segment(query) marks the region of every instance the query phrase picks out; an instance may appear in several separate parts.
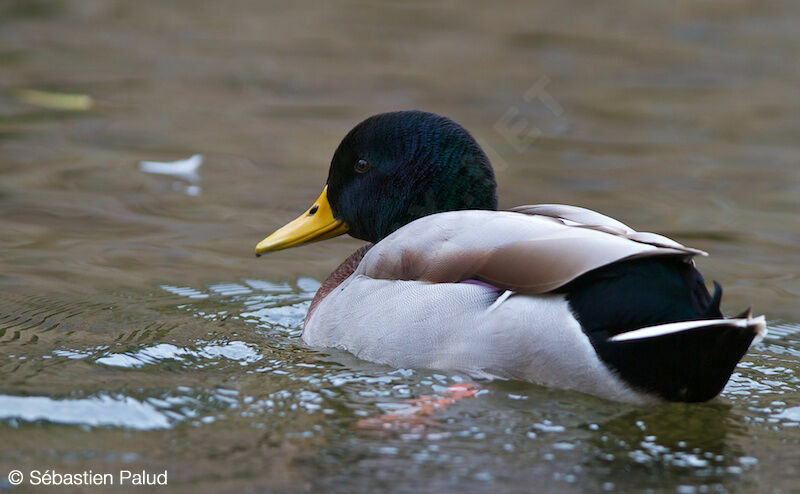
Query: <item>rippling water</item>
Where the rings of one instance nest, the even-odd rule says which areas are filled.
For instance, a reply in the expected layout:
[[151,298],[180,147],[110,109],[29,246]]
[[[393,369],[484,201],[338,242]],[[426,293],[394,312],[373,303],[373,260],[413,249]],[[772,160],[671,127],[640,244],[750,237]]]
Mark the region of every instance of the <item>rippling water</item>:
[[[265,3],[160,2],[12,0],[0,6],[0,432],[0,488],[9,469],[57,468],[61,471],[169,470],[172,488],[238,491],[278,490],[513,491],[790,492],[797,489],[800,463],[800,253],[798,131],[800,66],[795,63],[800,13],[793,3],[555,3],[548,5],[462,3]],[[700,270],[726,287],[723,309],[734,314],[751,304],[770,319],[770,335],[743,360],[720,399],[708,404],[636,407],[518,382],[476,382],[464,375],[378,366],[339,352],[308,349],[299,338],[303,318],[319,282],[360,243],[339,239],[254,259],[251,248],[262,236],[303,210],[322,188],[331,152],[355,122],[377,111],[417,107],[448,114],[474,132],[496,165],[502,206],[541,202],[571,203],[600,210],[640,229],[657,231],[713,254],[699,261]],[[151,174],[141,161],[169,162],[203,156],[196,174]]]

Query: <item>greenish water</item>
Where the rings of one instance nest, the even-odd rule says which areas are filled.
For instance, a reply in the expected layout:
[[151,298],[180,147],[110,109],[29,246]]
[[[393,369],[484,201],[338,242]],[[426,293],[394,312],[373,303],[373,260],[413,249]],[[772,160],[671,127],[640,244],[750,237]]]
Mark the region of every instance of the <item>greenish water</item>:
[[[161,2],[15,0],[0,4],[0,487],[12,488],[5,478],[10,469],[70,472],[169,471],[169,486],[158,490],[217,492],[369,491],[424,492],[795,492],[800,484],[800,267],[799,66],[795,63],[800,11],[792,2],[554,3],[395,3]],[[449,397],[450,387],[471,379],[466,375],[378,366],[339,352],[308,349],[299,338],[304,314],[319,282],[361,243],[343,238],[254,259],[251,247],[266,234],[298,214],[320,193],[334,147],[352,125],[378,111],[419,107],[451,116],[472,131],[496,164],[502,206],[555,202],[581,205],[609,214],[641,230],[656,231],[713,254],[697,262],[704,274],[725,286],[724,311],[735,314],[750,305],[769,318],[771,335],[747,355],[719,400],[706,404],[635,407],[518,382],[477,382],[477,395],[444,406],[421,421],[377,431],[363,426],[365,421],[407,411],[411,400]],[[183,160],[196,153],[205,158],[197,177],[144,173],[138,162]],[[55,109],[51,100],[32,99],[26,89],[91,96],[91,109]],[[55,97],[57,105],[82,101]]]

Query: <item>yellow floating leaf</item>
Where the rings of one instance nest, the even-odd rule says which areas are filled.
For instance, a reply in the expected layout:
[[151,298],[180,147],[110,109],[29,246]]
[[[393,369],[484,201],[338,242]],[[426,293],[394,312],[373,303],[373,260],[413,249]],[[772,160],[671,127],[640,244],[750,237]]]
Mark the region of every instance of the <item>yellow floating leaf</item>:
[[16,95],[18,100],[24,103],[45,108],[60,110],[75,111],[87,111],[92,107],[93,101],[91,96],[82,94],[52,92],[30,89],[23,89],[18,91]]

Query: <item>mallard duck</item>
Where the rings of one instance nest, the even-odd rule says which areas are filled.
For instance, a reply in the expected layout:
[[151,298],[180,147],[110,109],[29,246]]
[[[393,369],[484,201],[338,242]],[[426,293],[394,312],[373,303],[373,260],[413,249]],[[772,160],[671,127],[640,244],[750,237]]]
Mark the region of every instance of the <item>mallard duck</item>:
[[707,254],[657,234],[638,232],[612,218],[584,208],[553,204],[520,206],[506,211],[497,211],[496,182],[489,159],[467,130],[446,117],[420,111],[402,111],[375,115],[358,124],[344,137],[333,155],[326,186],[308,211],[256,244],[256,255],[348,234],[369,243],[348,257],[322,284],[311,303],[301,336],[309,346],[342,348],[359,358],[396,367],[451,370],[491,378],[516,379],[626,402],[707,401],[719,394],[747,349],[767,332],[764,317],[753,317],[749,310],[734,318],[725,318],[720,309],[722,290],[717,283],[712,296],[692,259]]

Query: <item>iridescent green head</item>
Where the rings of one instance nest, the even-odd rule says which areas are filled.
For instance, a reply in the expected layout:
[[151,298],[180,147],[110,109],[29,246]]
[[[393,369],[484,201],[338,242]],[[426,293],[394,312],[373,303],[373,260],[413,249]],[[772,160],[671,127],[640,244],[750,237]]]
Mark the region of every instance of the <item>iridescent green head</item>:
[[420,217],[444,211],[470,209],[497,209],[495,178],[489,160],[471,135],[459,125],[445,117],[421,111],[404,111],[380,114],[369,118],[359,124],[346,135],[334,154],[328,178],[328,198],[335,216],[345,221],[352,236],[372,242],[378,241],[397,229]]

